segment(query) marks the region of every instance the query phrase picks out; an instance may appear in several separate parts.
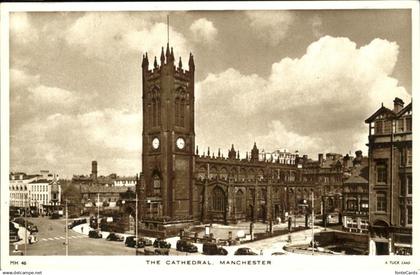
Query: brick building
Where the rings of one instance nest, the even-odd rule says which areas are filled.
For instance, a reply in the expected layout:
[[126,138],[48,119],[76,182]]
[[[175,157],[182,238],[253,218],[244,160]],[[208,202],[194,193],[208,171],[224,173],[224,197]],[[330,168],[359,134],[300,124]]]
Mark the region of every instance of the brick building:
[[370,253],[378,255],[399,254],[412,254],[412,107],[411,103],[404,107],[404,103],[400,98],[395,98],[393,111],[383,106],[365,121],[369,126],[369,220],[371,227]]

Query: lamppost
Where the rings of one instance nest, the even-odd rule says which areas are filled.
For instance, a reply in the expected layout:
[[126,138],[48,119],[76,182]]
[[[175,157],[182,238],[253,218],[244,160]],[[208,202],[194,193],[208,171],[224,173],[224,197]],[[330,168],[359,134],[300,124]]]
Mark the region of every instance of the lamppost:
[[311,199],[312,215],[312,256],[314,253],[314,242],[315,244],[314,236],[314,193],[312,190],[311,195]]
[[136,256],[138,253],[138,194],[136,191],[135,206],[136,204],[135,219],[135,228],[136,244]]
[[68,229],[68,201],[66,198],[65,203],[65,226],[66,224],[65,229],[66,229],[65,234],[66,232],[65,246],[66,256],[68,256],[68,248],[69,244],[68,231],[69,227]]

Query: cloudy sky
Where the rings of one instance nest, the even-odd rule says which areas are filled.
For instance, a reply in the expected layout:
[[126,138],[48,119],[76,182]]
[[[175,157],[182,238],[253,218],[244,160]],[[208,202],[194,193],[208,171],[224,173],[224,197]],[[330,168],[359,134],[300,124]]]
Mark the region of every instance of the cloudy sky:
[[[170,41],[177,59],[180,55],[186,65],[189,52],[194,54],[196,66],[196,142],[201,152],[209,146],[215,153],[219,147],[225,155],[233,142],[243,157],[256,141],[260,148],[269,151],[279,148],[285,148],[315,157],[318,152],[352,153],[361,148],[366,155],[367,128],[363,121],[382,104],[391,108],[396,95],[408,103],[411,99],[411,19],[409,10],[354,10],[318,11],[303,10],[299,11],[224,11],[170,12]],[[166,45],[166,12],[60,12],[26,13],[10,13],[10,151],[12,171],[35,172],[46,168],[68,178],[75,174],[90,174],[90,160],[97,160],[100,174],[134,175],[141,170],[141,55],[147,51],[150,57],[159,54],[161,46]]]

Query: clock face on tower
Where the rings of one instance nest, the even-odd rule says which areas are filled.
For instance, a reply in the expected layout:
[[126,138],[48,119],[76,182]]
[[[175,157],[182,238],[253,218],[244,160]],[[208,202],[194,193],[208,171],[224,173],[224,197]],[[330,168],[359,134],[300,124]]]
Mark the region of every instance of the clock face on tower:
[[185,142],[184,139],[180,137],[180,139],[179,137],[176,141],[176,144],[177,148],[182,150],[182,148],[183,150],[185,146]]
[[158,138],[156,137],[155,137],[152,142],[152,146],[154,149],[158,149],[160,144],[160,142]]

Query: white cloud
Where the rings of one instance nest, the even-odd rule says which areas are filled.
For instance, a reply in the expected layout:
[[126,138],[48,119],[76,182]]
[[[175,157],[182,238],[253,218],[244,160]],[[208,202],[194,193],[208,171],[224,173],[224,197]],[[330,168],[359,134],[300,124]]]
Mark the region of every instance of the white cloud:
[[205,18],[201,18],[196,20],[192,23],[190,27],[190,31],[192,32],[194,41],[199,42],[214,42],[216,38],[218,31],[214,26],[213,22]]
[[22,70],[21,70],[14,68],[10,69],[10,84],[13,91],[13,88],[25,87],[29,87],[29,86],[33,87],[39,85],[40,81],[40,76],[38,75],[33,75],[29,74]]
[[[40,170],[39,164],[41,163],[51,170],[56,170],[61,173],[66,172],[82,173],[89,170],[89,160],[98,159],[103,174],[117,172],[121,174],[132,175],[137,171],[132,171],[133,164],[140,168],[139,154],[141,143],[141,122],[139,113],[129,113],[123,110],[107,109],[103,111],[94,111],[76,115],[58,113],[52,114],[45,119],[35,118],[29,121],[11,133],[11,157],[12,169],[20,167],[28,167],[35,171]],[[63,167],[61,163],[67,163],[72,167]],[[31,156],[23,159],[22,155]],[[129,162],[132,166],[126,166]],[[110,169],[102,169],[106,166]]]
[[40,85],[34,88],[29,88],[29,92],[31,93],[31,100],[36,103],[40,103],[52,105],[73,105],[78,99],[75,94],[67,90],[55,87],[51,87]]
[[247,11],[246,15],[250,21],[250,25],[253,30],[257,36],[267,42],[273,46],[278,45],[280,41],[284,39],[288,33],[290,27],[293,23],[295,18],[291,12],[287,11]]
[[[212,74],[197,85],[197,91],[201,94],[197,98],[197,144],[223,148],[229,145],[218,144],[219,140],[232,140],[245,150],[249,150],[254,140],[262,140],[267,149],[290,146],[302,152],[309,150],[313,154],[321,150],[335,150],[342,154],[350,150],[365,149],[367,131],[364,120],[378,109],[383,101],[385,105],[391,106],[394,98],[399,97],[408,103],[411,97],[402,86],[398,86],[398,81],[390,76],[398,57],[398,44],[377,38],[360,48],[348,38],[326,36],[310,44],[304,56],[295,59],[285,58],[273,64],[271,74],[267,79],[254,75],[244,75],[233,69],[229,69],[216,75]],[[364,148],[354,148],[360,145]]]
[[10,31],[10,39],[19,43],[26,44],[32,43],[38,40],[38,30],[32,27],[30,21],[26,12],[14,12],[10,14],[10,19],[9,23]]

